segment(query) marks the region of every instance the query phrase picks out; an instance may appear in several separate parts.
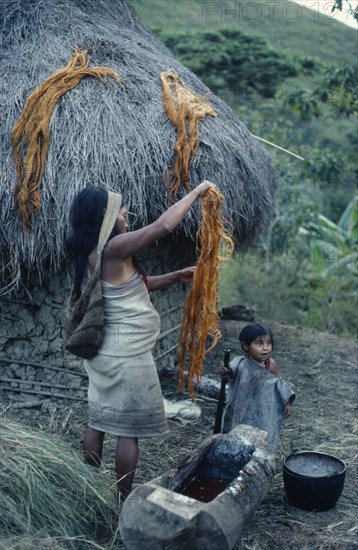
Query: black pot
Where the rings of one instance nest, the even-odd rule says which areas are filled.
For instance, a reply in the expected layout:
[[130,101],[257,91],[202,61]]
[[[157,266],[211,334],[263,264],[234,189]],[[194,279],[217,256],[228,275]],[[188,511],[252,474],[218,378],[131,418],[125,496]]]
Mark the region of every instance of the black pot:
[[292,505],[307,511],[324,511],[332,508],[342,493],[345,477],[346,467],[343,461],[338,458],[328,454],[318,452],[306,451],[292,453],[285,458],[283,464],[283,478],[285,490],[289,501]]

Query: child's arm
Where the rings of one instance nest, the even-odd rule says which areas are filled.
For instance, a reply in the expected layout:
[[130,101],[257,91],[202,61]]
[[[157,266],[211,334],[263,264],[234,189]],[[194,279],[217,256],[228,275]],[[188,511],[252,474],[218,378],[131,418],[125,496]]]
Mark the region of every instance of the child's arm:
[[288,418],[291,414],[291,410],[292,404],[295,400],[296,397],[294,393],[292,393],[284,407],[284,418]]
[[278,377],[280,377],[280,372],[278,367],[276,361],[271,358],[270,359],[270,372]]
[[[272,359],[270,357],[270,372],[277,376],[278,377],[280,377],[280,372],[276,362]],[[284,406],[284,418],[288,418],[291,414],[291,405],[289,400]]]

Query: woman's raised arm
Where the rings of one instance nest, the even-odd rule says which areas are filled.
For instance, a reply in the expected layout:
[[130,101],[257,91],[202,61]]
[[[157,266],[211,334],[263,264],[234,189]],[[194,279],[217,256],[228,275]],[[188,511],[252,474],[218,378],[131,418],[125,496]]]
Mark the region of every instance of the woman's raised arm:
[[131,232],[121,234],[110,240],[105,250],[105,254],[108,259],[116,259],[123,261],[136,254],[150,245],[154,242],[170,233],[181,221],[197,199],[197,198],[206,193],[209,188],[216,188],[214,184],[208,181],[204,181],[184,197],[165,211],[155,222],[138,230]]

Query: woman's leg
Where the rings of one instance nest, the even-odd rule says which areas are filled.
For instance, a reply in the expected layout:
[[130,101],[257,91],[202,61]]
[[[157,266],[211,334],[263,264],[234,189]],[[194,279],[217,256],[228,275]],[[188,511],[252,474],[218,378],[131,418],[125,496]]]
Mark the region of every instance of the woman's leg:
[[89,427],[85,434],[83,445],[84,459],[87,464],[98,467],[101,465],[103,444],[104,436],[104,432],[99,431],[90,427]]
[[122,437],[118,437],[116,452],[116,461],[115,459],[118,489],[121,494],[123,500],[127,497],[131,490],[132,485],[138,460],[138,438]]

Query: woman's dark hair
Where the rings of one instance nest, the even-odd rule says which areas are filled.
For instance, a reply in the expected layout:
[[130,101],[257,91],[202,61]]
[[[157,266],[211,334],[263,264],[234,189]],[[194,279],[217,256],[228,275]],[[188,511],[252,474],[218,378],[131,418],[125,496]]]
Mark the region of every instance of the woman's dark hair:
[[270,336],[272,347],[273,350],[273,335],[271,329],[262,325],[258,323],[254,323],[245,326],[241,331],[239,335],[239,340],[241,344],[247,344],[249,347],[255,339],[260,336],[266,336],[266,335]]
[[[69,216],[69,230],[66,244],[67,250],[67,255],[71,265],[74,290],[78,297],[81,293],[81,285],[88,262],[88,256],[98,243],[100,231],[104,217],[104,212],[107,206],[108,198],[108,193],[106,189],[95,186],[88,186],[76,195],[71,206]],[[120,233],[119,225],[116,220],[109,238],[109,240]]]

